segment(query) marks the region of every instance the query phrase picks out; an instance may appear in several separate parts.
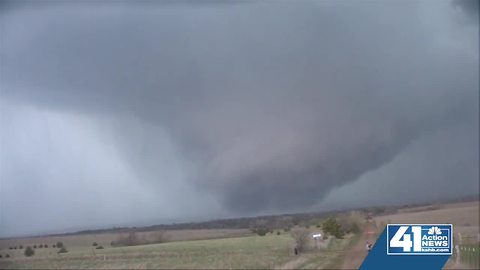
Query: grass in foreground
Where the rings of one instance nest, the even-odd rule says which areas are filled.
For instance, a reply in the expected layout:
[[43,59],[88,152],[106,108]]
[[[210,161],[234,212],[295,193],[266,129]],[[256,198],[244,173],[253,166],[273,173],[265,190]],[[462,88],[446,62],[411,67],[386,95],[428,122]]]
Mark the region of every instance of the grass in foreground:
[[280,235],[255,236],[236,238],[176,242],[150,245],[128,247],[108,248],[101,250],[92,250],[92,247],[77,247],[69,248],[70,252],[65,254],[40,253],[31,258],[20,257],[0,260],[0,268],[21,268],[25,269],[46,268],[78,269],[91,268],[188,268],[273,268],[286,262],[292,258],[291,249],[293,245],[293,240],[288,234]]
[[332,239],[329,244],[327,248],[322,250],[314,250],[306,255],[310,257],[302,264],[297,267],[300,269],[338,269],[342,266],[344,258],[344,251],[357,243],[360,237],[359,235],[349,235],[342,239]]
[[314,249],[295,257],[292,251],[294,244],[293,238],[288,234],[269,234],[265,236],[251,236],[232,238],[174,242],[158,244],[126,247],[107,247],[98,251],[91,246],[79,246],[68,248],[69,252],[64,254],[58,254],[52,249],[38,249],[33,257],[27,258],[20,254],[16,254],[13,258],[0,260],[0,269],[44,269],[48,268],[67,269],[126,269],[145,269],[152,268],[157,269],[161,268],[176,269],[203,269],[207,268],[228,269],[236,269],[240,268],[251,269],[269,269],[285,267],[291,264],[296,268],[311,269],[325,269],[338,268],[342,263],[344,250],[354,243],[357,237],[350,235],[344,239],[332,239],[326,248],[319,250]]

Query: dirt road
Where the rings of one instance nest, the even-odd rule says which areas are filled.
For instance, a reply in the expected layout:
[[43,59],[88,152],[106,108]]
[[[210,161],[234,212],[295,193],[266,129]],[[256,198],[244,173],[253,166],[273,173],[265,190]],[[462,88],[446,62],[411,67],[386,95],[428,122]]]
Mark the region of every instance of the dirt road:
[[367,254],[366,245],[367,241],[373,245],[376,238],[377,233],[377,229],[373,220],[370,218],[368,218],[364,230],[360,239],[357,244],[350,249],[345,252],[345,256],[344,263],[342,267],[344,269],[358,269],[361,265],[363,261]]
[[290,261],[279,267],[277,268],[280,269],[299,269],[301,265],[305,263],[310,259],[311,259],[311,256],[305,255],[301,255],[299,256],[293,260]]

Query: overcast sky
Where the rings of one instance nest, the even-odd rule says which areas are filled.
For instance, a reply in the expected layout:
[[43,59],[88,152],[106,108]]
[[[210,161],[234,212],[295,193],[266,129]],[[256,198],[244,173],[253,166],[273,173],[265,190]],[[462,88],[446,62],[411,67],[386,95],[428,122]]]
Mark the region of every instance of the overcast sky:
[[0,237],[113,226],[150,224],[301,211],[317,211],[363,206],[422,202],[478,194],[478,61],[478,1],[231,1],[150,1],[113,1],[76,3],[63,1],[0,1]]

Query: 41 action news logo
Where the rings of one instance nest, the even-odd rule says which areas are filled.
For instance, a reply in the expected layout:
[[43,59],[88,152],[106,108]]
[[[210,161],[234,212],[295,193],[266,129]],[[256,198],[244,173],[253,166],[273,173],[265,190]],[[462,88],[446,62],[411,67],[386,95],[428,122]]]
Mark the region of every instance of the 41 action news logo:
[[387,224],[387,255],[452,255],[452,224]]

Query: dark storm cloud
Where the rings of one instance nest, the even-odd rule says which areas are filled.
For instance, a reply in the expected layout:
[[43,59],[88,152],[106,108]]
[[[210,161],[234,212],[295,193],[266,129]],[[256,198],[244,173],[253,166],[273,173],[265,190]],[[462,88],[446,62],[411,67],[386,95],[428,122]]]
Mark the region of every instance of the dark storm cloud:
[[[477,26],[455,24],[451,2],[415,2],[330,2],[322,1],[253,3],[248,5],[198,5],[185,0],[189,5],[140,4],[133,9],[126,5],[84,3],[80,5],[66,4],[40,9],[19,8],[14,12],[3,12],[0,22],[2,26],[2,98],[92,117],[104,115],[116,118],[114,141],[127,162],[143,181],[161,187],[163,183],[158,177],[158,163],[163,153],[156,151],[158,128],[164,130],[178,148],[180,158],[188,167],[188,183],[218,197],[227,208],[242,213],[251,213],[261,210],[299,209],[313,205],[332,191],[390,163],[414,142],[439,130],[471,125],[477,117],[478,50]],[[136,131],[137,126],[122,120],[132,116],[145,124],[141,133]],[[424,182],[436,181],[425,175]],[[471,140],[473,150],[478,142]]]
[[480,2],[479,0],[454,0],[453,3],[456,6],[460,7],[465,14],[471,17],[474,22],[478,23],[479,10],[480,6],[479,4]]

